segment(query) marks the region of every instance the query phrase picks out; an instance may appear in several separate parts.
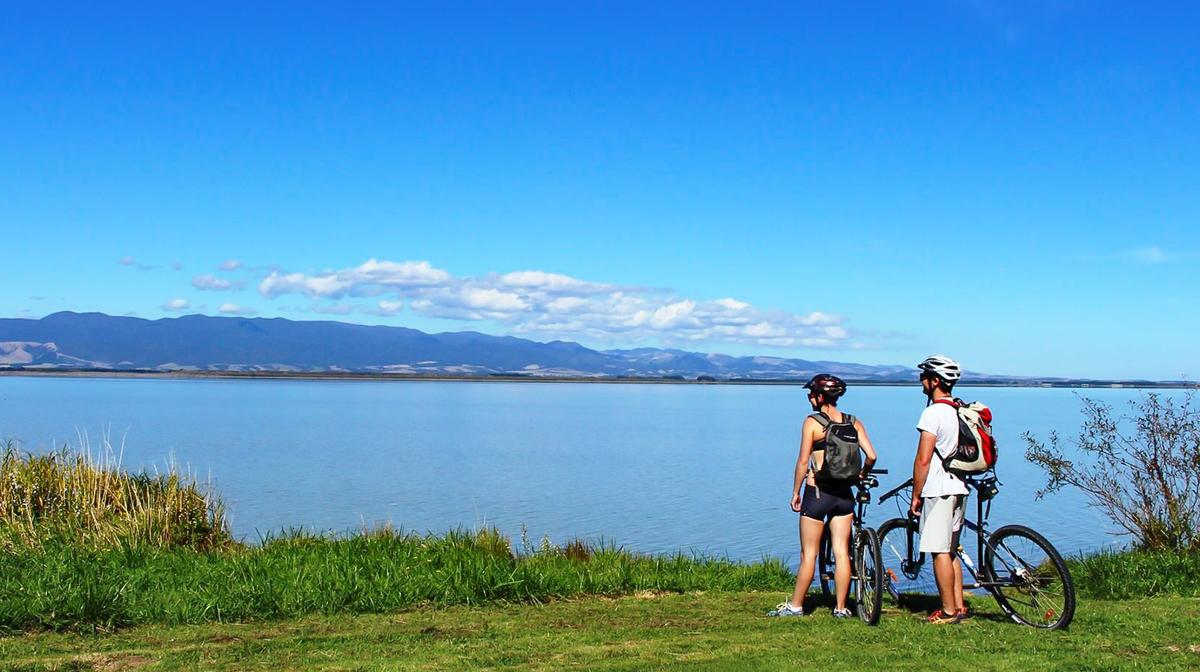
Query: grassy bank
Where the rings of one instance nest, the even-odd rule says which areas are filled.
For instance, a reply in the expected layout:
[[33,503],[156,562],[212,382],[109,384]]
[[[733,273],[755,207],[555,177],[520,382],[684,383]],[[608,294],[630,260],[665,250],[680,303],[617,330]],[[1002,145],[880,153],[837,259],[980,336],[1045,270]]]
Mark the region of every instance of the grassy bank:
[[1068,563],[1072,576],[1082,597],[1094,599],[1139,599],[1151,596],[1167,596],[1200,597],[1200,552],[1158,552],[1126,551],[1122,552],[1106,552],[1070,559]]
[[347,670],[562,669],[639,670],[654,669],[767,670],[790,669],[927,670],[946,660],[945,669],[1000,670],[1154,670],[1195,669],[1200,663],[1200,641],[1194,625],[1200,617],[1200,600],[1168,598],[1134,601],[1086,602],[1069,632],[1040,632],[1004,621],[988,600],[979,600],[980,616],[960,626],[936,628],[923,624],[920,614],[888,609],[879,627],[872,629],[856,621],[837,621],[825,613],[805,619],[765,619],[762,612],[780,599],[781,593],[712,592],[701,594],[632,596],[614,600],[591,598],[532,605],[422,609],[387,615],[323,616],[255,625],[147,626],[102,636],[46,633],[0,639],[0,668],[15,670]]
[[[683,555],[650,557],[612,547],[596,549],[576,540],[561,547],[545,542],[536,548],[513,549],[510,539],[490,530],[427,536],[381,530],[338,539],[295,533],[249,547],[230,539],[219,500],[177,472],[128,474],[113,463],[66,451],[37,455],[4,450],[0,469],[0,632],[113,630],[130,626],[272,621],[315,615],[383,614],[429,606],[535,603],[591,596],[613,597],[651,591],[655,593],[787,591],[794,578],[782,562],[771,558],[751,564]],[[1124,553],[1074,559],[1070,563],[1079,599],[1134,599],[1152,596],[1200,597],[1200,555]]]
[[205,552],[148,547],[96,550],[61,542],[5,555],[0,580],[0,627],[10,630],[108,628],[150,623],[172,624],[293,618],[309,614],[384,613],[420,606],[543,601],[587,595],[614,596],[644,591],[769,590],[785,588],[792,579],[784,564],[772,560],[751,564],[685,556],[648,557],[612,548],[594,550],[578,543],[561,548],[548,545],[531,554],[514,554],[507,538],[490,531],[424,536],[382,532],[343,539],[293,535],[258,546]]
[[[614,548],[592,549],[577,541],[564,547],[548,545],[529,553],[514,553],[507,538],[492,531],[425,536],[382,531],[343,539],[296,535],[252,547],[235,547],[199,552],[184,548],[136,547],[92,550],[69,543],[44,543],[38,548],[0,554],[0,631],[114,629],[141,624],[187,624],[281,620],[311,615],[387,613],[428,606],[534,603],[589,596],[613,597],[647,591],[673,593],[700,591],[788,591],[794,578],[782,561],[770,560],[749,564],[692,556],[644,556]],[[1127,553],[1078,558],[1070,563],[1080,599],[1138,599],[1155,596],[1200,597],[1200,556]]]

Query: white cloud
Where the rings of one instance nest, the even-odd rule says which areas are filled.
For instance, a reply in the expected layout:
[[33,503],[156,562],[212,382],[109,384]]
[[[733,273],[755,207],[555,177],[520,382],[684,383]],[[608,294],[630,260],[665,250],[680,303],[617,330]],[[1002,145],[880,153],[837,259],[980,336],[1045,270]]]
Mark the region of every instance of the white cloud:
[[185,299],[180,298],[176,298],[167,301],[160,307],[165,311],[178,311],[188,309],[190,306],[189,302]]
[[518,288],[527,291],[537,291],[562,294],[586,294],[610,292],[617,288],[612,285],[582,281],[565,275],[528,270],[507,273],[500,276],[498,284],[505,287]]
[[518,294],[499,290],[493,288],[457,287],[422,293],[423,298],[414,300],[411,305],[414,311],[430,317],[464,320],[487,320],[508,321],[531,307]]
[[133,256],[127,255],[118,259],[117,263],[120,265],[134,268],[138,270],[152,270],[156,267],[143,263],[137,262]]
[[675,296],[665,290],[587,281],[560,274],[534,270],[458,278],[423,261],[394,262],[371,259],[356,267],[312,273],[272,271],[259,282],[258,291],[267,299],[295,293],[315,299],[336,300],[351,297],[379,297],[374,305],[347,303],[322,304],[309,310],[346,314],[354,311],[383,317],[400,314],[405,304],[419,316],[455,320],[496,322],[511,333],[548,337],[631,343],[657,341],[664,344],[735,343],[787,348],[847,348],[853,346],[852,335],[838,315],[817,311],[799,313],[764,309],[731,297],[703,300]]
[[274,298],[284,294],[301,294],[315,298],[340,298],[346,295],[368,296],[387,291],[443,285],[451,280],[450,273],[434,268],[426,261],[409,261],[401,262],[379,261],[372,258],[357,267],[313,274],[272,272],[259,283],[259,291],[264,297]]
[[1123,251],[1120,256],[1138,263],[1148,265],[1158,265],[1193,259],[1200,258],[1200,253],[1189,251],[1167,250],[1157,245],[1148,245]]
[[221,304],[218,309],[219,313],[227,315],[241,315],[243,316],[256,314],[256,311],[233,303],[226,302]]
[[227,259],[219,264],[218,270],[227,272],[231,271],[235,271],[243,267],[241,260],[231,259]]
[[339,280],[336,276],[330,275],[313,277],[300,273],[281,274],[273,271],[259,283],[259,293],[268,298],[274,298],[286,294],[298,293],[313,297],[329,297],[336,298],[341,296],[354,285],[350,282]]
[[202,274],[194,277],[191,284],[196,289],[208,291],[225,291],[238,290],[244,288],[244,282],[238,281],[232,281],[209,274]]
[[580,297],[570,296],[558,297],[544,304],[544,308],[551,313],[560,314],[564,313],[569,314],[580,310],[589,305],[588,300]]
[[716,304],[732,310],[741,310],[750,307],[750,304],[746,303],[730,298],[723,298],[715,301]]
[[1164,263],[1169,260],[1170,256],[1158,246],[1152,245],[1131,250],[1129,254],[1136,261],[1148,264],[1159,264]]
[[373,315],[389,317],[397,315],[403,310],[404,301],[399,301],[379,300],[375,307],[363,307],[362,312]]

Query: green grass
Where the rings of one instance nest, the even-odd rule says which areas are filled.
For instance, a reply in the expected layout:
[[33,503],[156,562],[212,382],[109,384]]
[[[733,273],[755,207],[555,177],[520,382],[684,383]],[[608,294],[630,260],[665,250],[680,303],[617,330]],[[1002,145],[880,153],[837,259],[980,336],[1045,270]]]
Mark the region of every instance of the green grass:
[[1082,596],[1099,599],[1137,599],[1149,596],[1171,596],[1200,597],[1200,552],[1132,551],[1120,552],[1106,552],[1069,560],[1068,564],[1073,579]]
[[1195,669],[1200,663],[1200,600],[1179,598],[1084,602],[1069,632],[1042,632],[1013,624],[1000,617],[990,600],[978,599],[979,617],[958,627],[925,626],[919,614],[888,609],[879,628],[870,628],[857,621],[836,621],[825,611],[806,620],[765,618],[762,613],[784,596],[775,592],[713,592],[697,594],[566,600],[537,605],[425,608],[385,615],[312,617],[272,623],[141,627],[109,635],[46,633],[0,638],[0,670],[322,670],[571,669],[634,670],[657,669],[748,670],[810,669],[909,670],[949,669],[986,670],[1150,670]]
[[[514,553],[507,538],[491,530],[423,536],[383,530],[344,538],[292,534],[252,547],[237,546],[210,551],[144,546],[110,549],[87,548],[68,541],[44,541],[39,547],[0,551],[0,632],[27,630],[109,630],[141,624],[195,624],[209,622],[289,619],[311,615],[386,613],[427,605],[442,606],[537,602],[585,596],[619,596],[648,590],[657,592],[788,590],[794,578],[782,561],[770,559],[750,564],[687,555],[645,556],[610,547],[595,550],[576,540],[562,548],[544,543],[540,549]],[[1131,552],[1092,556],[1070,561],[1079,599],[1136,599],[1155,596],[1200,597],[1200,555]]]
[[750,564],[681,555],[649,557],[610,548],[594,550],[576,542],[562,549],[548,544],[529,554],[513,554],[507,538],[492,531],[426,536],[381,531],[342,539],[294,535],[253,547],[204,552],[164,548],[88,549],[69,543],[44,543],[40,548],[0,554],[0,629],[17,630],[110,629],[138,624],[173,624],[294,618],[310,614],[386,613],[417,606],[541,601],[586,595],[615,596],[641,591],[750,590],[786,589],[794,579],[782,562],[771,560]]

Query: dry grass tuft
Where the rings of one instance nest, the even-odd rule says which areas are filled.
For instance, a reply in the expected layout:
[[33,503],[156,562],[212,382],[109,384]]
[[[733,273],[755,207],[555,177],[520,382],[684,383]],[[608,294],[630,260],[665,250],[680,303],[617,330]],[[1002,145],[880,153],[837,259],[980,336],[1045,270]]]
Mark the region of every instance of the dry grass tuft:
[[106,437],[99,451],[93,452],[83,436],[78,449],[67,447],[40,453],[21,450],[12,441],[0,446],[0,547],[36,547],[53,537],[91,548],[184,547],[205,551],[233,544],[221,501],[189,474],[170,464],[164,473],[153,472],[128,473],[121,470],[119,457]]

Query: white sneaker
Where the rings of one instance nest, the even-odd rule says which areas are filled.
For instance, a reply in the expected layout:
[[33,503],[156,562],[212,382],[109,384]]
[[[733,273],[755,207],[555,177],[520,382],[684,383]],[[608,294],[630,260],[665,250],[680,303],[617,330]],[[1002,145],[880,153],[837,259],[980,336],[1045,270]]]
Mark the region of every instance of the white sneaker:
[[834,609],[832,612],[833,616],[840,619],[849,618],[853,616],[852,612],[847,608],[841,609]]
[[802,607],[797,608],[792,606],[789,601],[781,602],[775,609],[768,612],[767,616],[776,617],[801,617],[806,615]]

